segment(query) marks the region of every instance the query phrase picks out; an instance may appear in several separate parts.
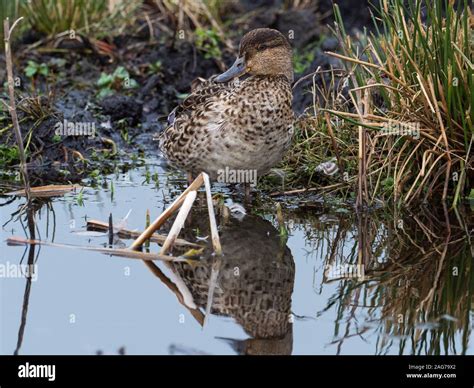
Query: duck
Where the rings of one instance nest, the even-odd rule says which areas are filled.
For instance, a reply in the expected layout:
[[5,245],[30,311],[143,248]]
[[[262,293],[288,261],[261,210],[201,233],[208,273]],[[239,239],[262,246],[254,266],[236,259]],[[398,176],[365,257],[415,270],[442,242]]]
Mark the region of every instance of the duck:
[[[202,172],[207,173],[211,179],[226,183],[242,183],[254,186],[255,182],[239,182],[235,180],[265,175],[280,162],[291,145],[294,129],[295,116],[292,107],[292,85],[294,78],[291,45],[285,36],[277,30],[268,28],[257,28],[246,33],[240,41],[238,55],[233,65],[220,75],[215,75],[206,80],[202,79],[193,82],[191,92],[169,115],[167,126],[159,136],[159,147],[163,155],[170,165],[188,173],[188,180]],[[235,181],[229,182],[230,177]]]

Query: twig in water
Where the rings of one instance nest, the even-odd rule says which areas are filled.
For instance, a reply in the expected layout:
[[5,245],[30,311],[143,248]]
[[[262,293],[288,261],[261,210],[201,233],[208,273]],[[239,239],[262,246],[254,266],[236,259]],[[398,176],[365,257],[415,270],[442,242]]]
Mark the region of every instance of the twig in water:
[[[29,191],[30,198],[34,197],[41,198],[57,196],[61,196],[82,187],[78,185],[45,185],[47,186],[31,187]],[[20,189],[22,190],[17,190],[6,193],[5,195],[14,196],[25,196],[28,194],[26,189]]]
[[11,237],[7,239],[7,245],[39,245],[62,248],[79,249],[98,252],[111,255],[112,256],[126,257],[136,259],[140,259],[146,261],[160,260],[168,262],[177,262],[188,261],[188,258],[178,257],[173,257],[173,256],[135,251],[128,249],[122,249],[98,247],[85,246],[66,244],[53,243],[41,240],[31,239],[27,239],[20,237]]
[[109,218],[109,225],[108,232],[109,242],[109,246],[113,246],[114,234],[113,222],[112,213],[110,213]]
[[173,246],[180,232],[184,225],[186,219],[196,198],[196,191],[192,191],[187,194],[182,206],[170,230],[166,239],[161,248],[160,254],[166,254]]
[[[108,229],[108,224],[104,222],[96,220],[87,220],[87,230],[93,230],[100,231],[106,233]],[[141,233],[139,232],[126,229],[122,229],[115,233],[121,238],[124,239],[135,239],[139,237]],[[176,239],[174,242],[175,245],[184,247],[197,248],[203,248],[200,244],[193,243],[182,239]],[[159,244],[163,244],[168,236],[154,233],[150,236],[149,241],[154,242]]]

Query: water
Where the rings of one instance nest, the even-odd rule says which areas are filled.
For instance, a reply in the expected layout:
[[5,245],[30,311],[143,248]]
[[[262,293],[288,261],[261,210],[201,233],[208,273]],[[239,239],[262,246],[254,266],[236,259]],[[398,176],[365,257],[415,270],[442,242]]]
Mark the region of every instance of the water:
[[[473,327],[474,296],[474,269],[468,232],[473,213],[452,215],[448,221],[442,211],[420,210],[417,214],[395,215],[386,210],[358,217],[346,209],[325,210],[322,206],[301,209],[284,205],[284,218],[289,231],[287,241],[281,233],[272,207],[255,210],[241,220],[232,217],[224,221],[219,215],[221,236],[225,257],[221,263],[206,248],[202,261],[193,265],[156,263],[168,280],[178,276],[192,297],[186,308],[176,294],[140,260],[114,257],[95,252],[46,246],[7,246],[5,240],[12,236],[24,236],[25,216],[18,218],[17,213],[24,201],[20,198],[1,197],[2,244],[1,267],[4,272],[1,283],[0,353],[8,354],[204,354],[474,354],[470,338]],[[92,246],[107,246],[108,237],[84,233],[87,219],[106,221],[112,212],[116,223],[131,210],[126,229],[144,230],[147,208],[153,221],[183,189],[183,180],[165,173],[157,163],[149,162],[146,167],[106,177],[98,188],[87,187],[81,195],[74,193],[38,203],[36,216],[37,238],[58,243]],[[180,236],[190,241],[209,234],[205,208],[193,211],[190,222]],[[202,328],[212,268],[219,276],[213,298],[212,313]],[[30,258],[36,264],[33,282],[11,271],[21,263],[26,264]],[[127,247],[132,241],[115,239],[115,247]],[[157,244],[151,244],[150,251],[158,252]]]

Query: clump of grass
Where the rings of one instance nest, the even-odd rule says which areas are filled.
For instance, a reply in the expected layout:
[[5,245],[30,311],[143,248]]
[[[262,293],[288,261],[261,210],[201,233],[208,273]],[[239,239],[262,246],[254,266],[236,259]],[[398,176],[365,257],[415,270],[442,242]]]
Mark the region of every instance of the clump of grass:
[[109,7],[109,0],[30,0],[21,4],[22,10],[31,26],[37,31],[49,35],[54,35],[72,30],[87,34],[104,32],[113,28],[119,18],[123,20],[125,15],[129,17],[134,8],[130,1],[124,1],[113,7]]
[[[354,131],[339,118],[323,112],[324,109],[339,109],[345,111],[349,109],[345,84],[346,77],[339,70],[323,70],[319,69],[308,77],[312,80],[313,104],[306,108],[305,112],[296,120],[293,145],[278,168],[285,180],[277,179],[276,184],[271,182],[272,174],[259,183],[271,191],[278,185],[278,191],[285,191],[303,187],[315,190],[322,194],[336,193],[344,199],[351,197],[355,188],[355,177],[357,173],[357,140],[354,136]],[[333,160],[339,168],[338,173],[331,176],[317,170],[319,165]]]
[[342,54],[329,53],[344,61],[346,74],[342,79],[348,93],[333,92],[332,104],[314,105],[314,117],[300,119],[300,137],[286,164],[291,167],[302,159],[317,162],[329,153],[335,157],[337,146],[346,174],[337,189],[356,191],[359,206],[371,205],[376,199],[393,200],[400,205],[433,199],[451,200],[454,206],[467,194],[472,182],[473,162],[473,121],[471,110],[474,103],[474,50],[472,36],[473,15],[466,0],[455,10],[454,2],[413,0],[406,3],[401,0],[381,0],[380,14],[373,17],[378,31],[370,34],[364,33],[357,39],[346,34],[338,7],[334,6],[337,23],[335,31],[343,50]]

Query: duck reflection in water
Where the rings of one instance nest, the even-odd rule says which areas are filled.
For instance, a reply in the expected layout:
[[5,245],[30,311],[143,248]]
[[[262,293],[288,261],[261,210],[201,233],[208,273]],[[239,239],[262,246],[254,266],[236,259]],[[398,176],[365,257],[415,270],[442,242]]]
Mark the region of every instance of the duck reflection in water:
[[[220,338],[230,344],[237,353],[253,355],[266,354],[292,354],[291,299],[294,285],[295,271],[293,256],[272,223],[257,216],[248,215],[241,219],[230,218],[220,225],[220,237],[224,256],[221,261],[216,284],[212,296],[211,314],[232,317],[251,338],[244,340]],[[182,262],[172,264],[173,272],[181,278],[189,290],[197,306],[206,309],[212,273],[217,260],[209,249],[197,264]],[[193,214],[191,227],[186,228],[187,233],[196,228],[204,235],[209,234],[207,214]]]

